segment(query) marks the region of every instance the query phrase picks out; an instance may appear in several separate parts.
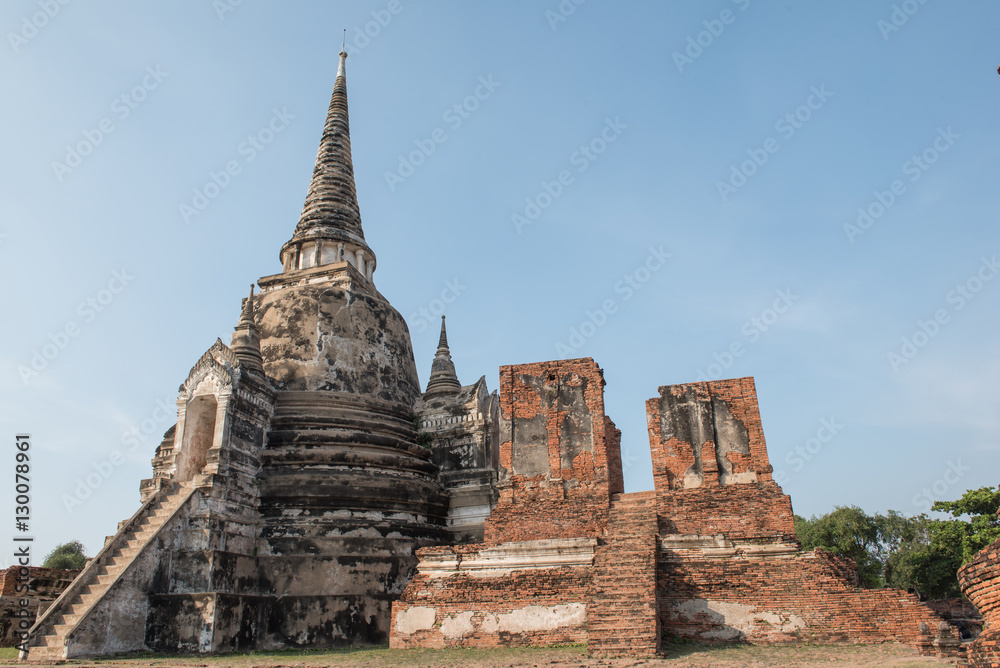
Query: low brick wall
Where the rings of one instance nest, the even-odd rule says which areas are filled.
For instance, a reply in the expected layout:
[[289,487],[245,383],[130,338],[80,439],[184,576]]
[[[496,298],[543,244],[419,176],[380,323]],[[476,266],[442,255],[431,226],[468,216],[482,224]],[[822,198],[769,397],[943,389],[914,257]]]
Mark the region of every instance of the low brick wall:
[[[20,644],[20,638],[17,634],[21,620],[29,620],[28,628],[33,624],[37,616],[46,609],[79,574],[79,570],[12,566],[0,573],[0,647],[12,647]],[[28,605],[23,608],[20,603],[22,599],[27,599]]]
[[390,642],[392,648],[425,647],[500,647],[533,646],[587,642],[587,606],[593,579],[593,569],[586,567],[563,567],[541,570],[523,570],[496,577],[475,577],[463,574],[440,578],[417,575],[410,583],[401,599],[393,603]]
[[661,559],[658,582],[662,625],[667,634],[707,642],[742,640],[757,643],[802,642],[840,642],[873,643],[896,641],[916,647],[921,640],[920,623],[936,630],[943,619],[931,606],[920,602],[917,595],[891,589],[871,590],[858,588],[851,564],[820,550],[785,556],[734,556],[723,558],[673,557],[668,553]]

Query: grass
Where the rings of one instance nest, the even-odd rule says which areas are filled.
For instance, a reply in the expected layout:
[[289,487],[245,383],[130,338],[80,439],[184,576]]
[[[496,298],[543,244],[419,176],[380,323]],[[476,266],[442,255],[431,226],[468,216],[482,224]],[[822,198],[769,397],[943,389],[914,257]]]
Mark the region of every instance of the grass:
[[[633,659],[620,662],[601,661],[587,656],[585,644],[558,647],[538,648],[452,649],[419,649],[397,650],[384,647],[332,650],[292,650],[239,653],[212,656],[194,655],[169,655],[145,653],[113,658],[69,661],[66,665],[109,666],[182,666],[251,668],[342,666],[346,668],[386,668],[418,666],[429,668],[442,668],[454,666],[471,666],[475,668],[503,668],[517,666],[539,666],[556,668],[610,666],[634,666]],[[770,646],[730,645],[708,646],[691,643],[667,644],[662,659],[648,661],[653,666],[707,667],[712,666],[850,666],[912,668],[940,665],[936,660],[916,656],[911,649],[897,645],[820,645]],[[0,662],[7,664],[16,661],[17,651],[13,648],[0,648]]]
[[536,663],[543,658],[547,661],[566,661],[579,660],[586,657],[586,646],[582,644],[551,648],[443,649],[419,649],[393,650],[386,646],[360,649],[258,651],[211,656],[195,655],[171,655],[144,653],[114,658],[71,661],[66,664],[84,663],[89,665],[198,666],[230,666],[237,667],[293,665],[300,666],[388,667],[421,666],[455,666],[470,663],[508,665],[515,663]]

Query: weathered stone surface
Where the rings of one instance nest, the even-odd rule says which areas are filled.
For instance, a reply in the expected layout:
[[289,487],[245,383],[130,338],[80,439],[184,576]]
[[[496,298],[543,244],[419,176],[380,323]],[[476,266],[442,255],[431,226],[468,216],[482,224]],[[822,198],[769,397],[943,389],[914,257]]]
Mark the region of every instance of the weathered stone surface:
[[450,390],[425,393],[415,404],[414,411],[421,437],[428,440],[432,460],[440,470],[439,478],[449,497],[448,526],[456,541],[482,540],[485,522],[497,500],[495,483],[498,458],[499,420],[499,403],[496,393],[488,394],[485,377],[481,377],[475,384]]
[[408,329],[402,317],[350,264],[344,262],[302,271],[261,278],[259,323],[265,371],[277,388],[282,390],[333,391],[365,396],[396,404],[407,412],[420,392]]

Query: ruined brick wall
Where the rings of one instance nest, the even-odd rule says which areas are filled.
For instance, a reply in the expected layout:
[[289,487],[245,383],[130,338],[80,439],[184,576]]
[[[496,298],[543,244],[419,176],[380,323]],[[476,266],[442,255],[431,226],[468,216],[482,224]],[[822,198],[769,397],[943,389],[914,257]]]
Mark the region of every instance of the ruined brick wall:
[[851,563],[822,551],[770,556],[741,555],[738,549],[734,555],[721,558],[694,554],[682,555],[665,550],[659,564],[658,585],[662,626],[667,634],[708,642],[744,640],[759,643],[798,642],[852,642],[871,643],[896,641],[916,646],[921,642],[920,624],[936,629],[943,618],[929,605],[920,603],[916,595],[893,589],[869,590],[858,588]]
[[623,489],[618,440],[621,435],[604,413],[603,372],[591,358],[500,367],[500,460],[499,501],[486,524],[485,541],[489,544],[525,540],[574,537],[599,537],[604,531],[612,490]]
[[659,522],[661,535],[677,534],[707,536],[721,535],[732,541],[764,541],[797,544],[790,497],[783,494],[779,486],[774,482],[681,490],[659,498]]
[[983,617],[985,629],[968,649],[968,663],[974,668],[993,668],[1000,665],[1000,539],[979,552],[972,561],[962,567],[958,572],[959,582],[964,595],[976,606]]
[[[21,637],[15,634],[26,629],[19,626],[22,620],[27,620],[28,626],[33,624],[39,612],[43,612],[69,585],[81,571],[73,569],[57,569],[37,567],[20,567],[15,565],[0,572],[0,647],[12,647],[21,643]],[[20,605],[21,599],[27,599],[28,606],[24,607]]]
[[27,569],[27,574],[19,572],[20,566],[12,566],[0,572],[0,596],[22,596],[18,591],[20,585],[27,585],[28,589],[27,595],[31,597],[52,600],[58,597],[79,573],[80,569],[60,569],[37,567],[22,567]]
[[485,526],[485,542],[475,545],[419,549],[420,571],[394,605],[390,641],[392,647],[475,647],[541,645],[588,641],[588,608],[592,604],[595,550],[605,534],[613,496],[623,489],[619,431],[604,413],[602,370],[590,358],[500,367],[500,401],[499,500]]
[[791,502],[772,479],[753,378],[740,378],[660,387],[659,397],[647,400],[647,417],[655,488],[660,505],[660,529],[663,534],[713,535],[723,534],[729,540],[796,542]]
[[647,401],[647,417],[653,463],[654,486],[660,495],[685,488],[771,481],[772,468],[769,463],[759,412],[753,378],[743,378],[659,387],[660,396]]
[[[543,646],[587,641],[587,606],[591,593],[593,570],[590,566],[518,570],[489,577],[482,573],[475,575],[457,574],[446,577],[433,577],[420,573],[412,580],[401,598],[393,603],[390,642],[392,648],[427,647],[490,647]],[[459,558],[472,558],[477,554],[475,546],[427,548],[420,551],[421,557],[449,553]]]

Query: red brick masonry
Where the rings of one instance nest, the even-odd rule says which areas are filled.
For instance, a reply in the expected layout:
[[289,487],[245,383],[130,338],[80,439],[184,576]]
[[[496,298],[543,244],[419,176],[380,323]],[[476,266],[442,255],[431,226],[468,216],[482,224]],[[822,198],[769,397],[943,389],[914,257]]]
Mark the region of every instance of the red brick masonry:
[[959,570],[959,582],[964,594],[978,609],[983,616],[985,629],[968,649],[968,663],[975,668],[1000,668],[1000,539],[979,552],[974,559]]
[[[587,642],[592,655],[656,655],[663,635],[713,642],[905,642],[930,653],[955,654],[958,639],[944,622],[950,617],[900,590],[861,590],[853,563],[821,551],[801,553],[795,533],[790,499],[772,479],[753,378],[660,387],[660,396],[646,402],[655,491],[621,495],[620,433],[604,414],[603,374],[592,359],[501,367],[500,500],[486,524],[486,541],[481,544],[418,550],[422,568],[393,607],[391,646],[508,646]],[[530,556],[536,540],[556,540],[539,553],[539,568],[513,566],[517,549]],[[578,560],[565,565],[551,554],[561,545]],[[465,570],[443,566],[442,558],[471,565]]]
[[[51,602],[57,598],[79,573],[79,570],[69,570],[34,567],[26,567],[28,574],[20,573],[21,566],[12,566],[0,572],[0,646],[11,647],[22,641],[16,634],[24,609],[28,611],[27,619],[33,624],[39,609],[43,611]],[[29,605],[25,608],[20,605],[21,599],[26,599]],[[22,589],[27,584],[27,590]]]

